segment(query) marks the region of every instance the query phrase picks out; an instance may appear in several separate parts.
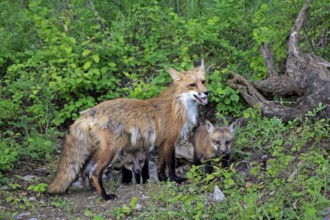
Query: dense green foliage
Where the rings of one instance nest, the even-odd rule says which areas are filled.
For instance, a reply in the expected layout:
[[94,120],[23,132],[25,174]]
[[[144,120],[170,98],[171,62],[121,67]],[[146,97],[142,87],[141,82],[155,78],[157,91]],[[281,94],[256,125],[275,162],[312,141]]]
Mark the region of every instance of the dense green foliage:
[[[209,77],[209,90],[212,91],[211,101],[218,103],[217,110],[220,115],[229,113],[238,116],[244,107],[236,91],[225,85],[226,75],[229,71],[235,71],[250,77],[251,81],[265,76],[266,70],[258,50],[262,43],[267,42],[273,46],[277,61],[281,61],[286,55],[286,38],[301,4],[289,1],[271,1],[268,5],[260,2],[248,3],[243,0],[235,3],[228,1],[192,1],[190,5],[179,5],[179,16],[168,3],[153,1],[132,1],[110,2],[77,0],[68,2],[57,1],[47,2],[39,0],[23,1],[23,3],[4,1],[0,5],[3,9],[1,13],[0,46],[3,52],[0,54],[1,76],[0,124],[2,129],[0,146],[2,150],[6,149],[7,158],[1,158],[5,165],[0,167],[4,171],[18,156],[49,157],[49,149],[53,149],[52,142],[57,135],[58,126],[66,126],[77,117],[78,112],[105,100],[124,96],[142,98],[147,98],[158,94],[160,90],[169,80],[165,69],[170,66],[180,69],[191,68],[193,63],[204,57],[208,65],[213,65]],[[325,56],[329,56],[329,49],[317,47],[324,30],[329,24],[329,12],[322,9],[326,2],[318,1],[313,6],[309,23],[310,28],[306,30],[306,47],[311,46],[307,42],[313,39],[313,50]],[[15,153],[16,148],[21,154]]]
[[[2,173],[12,168],[17,161],[25,159],[50,160],[58,151],[59,139],[63,138],[64,130],[77,117],[80,111],[95,105],[102,101],[119,97],[149,98],[158,94],[164,86],[171,81],[165,69],[172,67],[180,70],[189,69],[203,58],[210,68],[207,79],[212,102],[216,103],[217,116],[252,117],[255,124],[249,125],[244,135],[238,141],[238,146],[249,146],[247,151],[260,150],[276,153],[273,158],[279,158],[284,164],[290,163],[291,157],[287,159],[286,153],[294,148],[297,151],[311,139],[318,141],[329,136],[329,128],[324,121],[315,123],[320,126],[315,128],[308,124],[296,133],[290,133],[296,126],[294,121],[289,127],[276,119],[264,120],[244,104],[237,92],[226,85],[226,75],[232,71],[242,74],[252,81],[264,78],[267,74],[265,65],[259,51],[261,44],[268,43],[271,47],[280,73],[285,61],[288,35],[303,2],[299,0],[251,1],[242,0],[234,1],[213,0],[171,1],[128,0],[118,1],[83,0],[63,1],[56,0],[48,1],[37,0],[15,1],[0,1],[0,5],[0,103],[0,182],[7,180],[2,177]],[[314,157],[319,157],[318,153],[312,153],[304,158],[308,170],[318,173],[312,180],[307,180],[308,174],[302,169],[303,186],[299,182],[282,189],[281,194],[297,189],[297,197],[309,196],[310,200],[306,201],[297,200],[298,205],[303,207],[296,215],[291,209],[284,213],[279,213],[279,206],[294,202],[281,200],[277,203],[279,197],[270,196],[266,202],[249,211],[251,218],[270,217],[293,218],[304,215],[304,208],[312,211],[317,207],[309,207],[309,201],[314,201],[314,205],[320,204],[324,208],[323,198],[314,192],[313,184],[325,185],[329,180],[324,173],[325,166],[329,172],[329,164],[320,159],[318,164],[314,164]],[[327,0],[313,2],[301,39],[302,50],[312,52],[330,61],[330,47],[326,44],[329,39],[330,7]],[[258,194],[254,188],[242,195],[239,191],[234,191],[233,200],[228,202],[225,207],[215,207],[214,213],[219,213],[242,200],[255,204],[258,200]],[[270,173],[272,169],[264,176],[265,182],[273,180],[280,170]],[[241,206],[229,210],[239,219]],[[243,184],[234,171],[233,177],[238,185]],[[203,207],[192,210],[191,215],[198,213]],[[300,192],[301,187],[307,187],[307,192]]]

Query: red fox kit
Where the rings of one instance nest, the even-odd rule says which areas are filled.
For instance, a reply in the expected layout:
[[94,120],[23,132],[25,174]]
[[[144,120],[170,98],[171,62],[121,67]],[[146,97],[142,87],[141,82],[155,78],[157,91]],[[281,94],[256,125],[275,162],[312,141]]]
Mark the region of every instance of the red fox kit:
[[[123,149],[117,154],[109,167],[118,167],[119,164],[121,168],[122,178],[122,183],[127,184],[131,183],[134,176],[135,183],[140,184],[142,177],[142,183],[146,183],[149,178],[148,156],[149,154],[148,150],[141,148],[140,149],[128,150]],[[94,191],[95,189],[91,182],[90,177],[95,168],[95,163],[96,162],[92,161],[87,162],[82,171],[81,174],[85,188],[90,191]]]
[[123,158],[122,158],[120,163],[122,168],[121,167],[122,173],[122,183],[124,184],[128,184],[132,182],[133,177],[134,177],[135,183],[140,184],[142,177],[142,183],[147,183],[145,182],[149,179],[148,152],[142,149],[137,149],[139,150],[129,151],[122,151],[121,153]]
[[215,127],[207,120],[205,124],[198,127],[193,136],[194,156],[193,163],[198,166],[202,162],[206,161],[205,172],[208,173],[213,173],[213,168],[207,160],[212,159],[218,157],[222,157],[222,161],[224,166],[229,166],[229,155],[234,136],[235,131],[236,127],[236,123],[235,122],[228,126]]
[[169,174],[170,180],[180,182],[184,180],[176,175],[175,170],[175,143],[180,135],[184,135],[188,133],[188,128],[197,123],[197,104],[204,105],[208,103],[208,98],[209,93],[205,86],[205,69],[203,61],[201,66],[189,71],[179,72],[173,69],[168,70],[173,82],[170,86],[157,97],[148,100],[128,99],[118,99],[106,101],[90,109],[83,111],[78,119],[70,127],[69,133],[66,135],[59,165],[54,180],[48,185],[48,192],[53,194],[64,193],[79,173],[86,168],[92,170],[91,178],[98,193],[104,200],[115,199],[115,195],[106,193],[102,184],[102,174],[104,170],[112,161],[117,153],[123,149],[128,150],[132,150],[141,148],[149,151],[155,146],[159,146],[159,150],[158,173],[161,179],[165,179],[165,169],[169,169]]

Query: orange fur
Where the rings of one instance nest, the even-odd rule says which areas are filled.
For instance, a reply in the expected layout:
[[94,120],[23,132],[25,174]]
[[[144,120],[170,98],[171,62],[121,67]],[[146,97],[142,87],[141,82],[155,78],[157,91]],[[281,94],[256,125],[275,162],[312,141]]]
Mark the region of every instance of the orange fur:
[[54,180],[48,185],[48,193],[64,193],[80,172],[86,175],[91,171],[94,185],[99,195],[106,200],[115,198],[114,194],[106,194],[102,184],[102,172],[112,161],[118,152],[122,149],[132,150],[140,148],[151,150],[155,146],[160,146],[159,174],[163,180],[165,175],[163,171],[167,166],[170,171],[170,179],[179,182],[182,180],[175,175],[175,165],[174,157],[175,149],[174,145],[180,135],[187,134],[189,126],[197,122],[197,103],[206,104],[208,93],[204,84],[205,80],[204,74],[205,70],[203,63],[201,66],[190,71],[180,72],[170,69],[169,72],[174,82],[159,96],[148,100],[126,99],[118,99],[106,101],[90,109],[83,111],[80,116],[70,128],[70,132],[66,136],[59,166]]

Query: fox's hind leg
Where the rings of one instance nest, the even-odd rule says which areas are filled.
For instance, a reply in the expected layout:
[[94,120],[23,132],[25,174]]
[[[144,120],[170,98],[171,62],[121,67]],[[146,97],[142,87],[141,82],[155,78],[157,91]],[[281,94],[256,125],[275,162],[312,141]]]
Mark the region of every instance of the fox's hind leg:
[[115,147],[115,138],[113,134],[108,130],[102,130],[98,132],[98,134],[99,142],[100,146],[93,156],[91,160],[96,161],[95,168],[93,168],[92,175],[92,179],[97,192],[101,197],[105,200],[115,199],[117,196],[113,194],[107,194],[103,186],[102,181],[102,176],[103,172],[109,165],[114,158],[116,154],[117,150]]
[[91,160],[91,157],[86,163],[83,168],[81,172],[81,176],[83,183],[84,186],[87,191],[95,192],[94,191],[96,190],[92,183],[91,178],[90,180],[90,175],[93,170],[95,166],[95,161]]

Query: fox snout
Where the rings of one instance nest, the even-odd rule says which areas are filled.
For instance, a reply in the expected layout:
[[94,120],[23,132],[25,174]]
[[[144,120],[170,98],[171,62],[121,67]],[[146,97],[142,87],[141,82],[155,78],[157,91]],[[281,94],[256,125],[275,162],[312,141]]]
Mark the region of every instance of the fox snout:
[[194,95],[196,100],[197,100],[201,103],[199,104],[206,105],[208,102],[208,97],[210,93],[208,92],[210,91],[202,91],[204,92],[200,92],[196,95]]
[[140,174],[141,172],[141,170],[139,169],[137,169],[133,172],[136,174]]
[[224,149],[220,149],[217,151],[217,155],[220,157],[225,155],[229,153],[229,149],[226,149],[222,150]]
[[205,95],[205,96],[209,96],[210,92],[208,91],[203,91],[205,92],[200,92],[199,95],[201,95],[201,93]]

